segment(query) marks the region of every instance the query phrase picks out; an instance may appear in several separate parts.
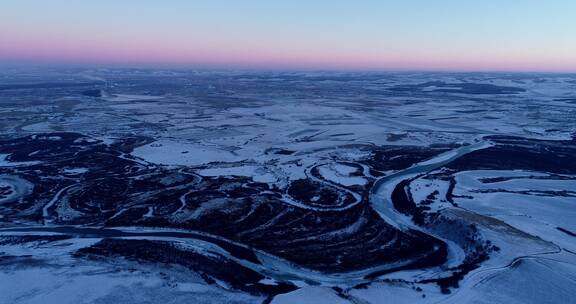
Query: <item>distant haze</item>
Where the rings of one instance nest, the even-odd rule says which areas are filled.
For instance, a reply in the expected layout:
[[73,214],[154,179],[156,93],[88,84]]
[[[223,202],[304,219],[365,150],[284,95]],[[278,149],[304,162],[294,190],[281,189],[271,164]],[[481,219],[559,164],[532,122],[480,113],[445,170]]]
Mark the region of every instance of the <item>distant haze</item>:
[[68,0],[5,0],[0,7],[0,63],[63,64],[149,65],[175,67],[371,70],[523,71],[576,72],[576,0],[487,0],[479,1],[457,0],[301,0],[106,0],[90,1]]

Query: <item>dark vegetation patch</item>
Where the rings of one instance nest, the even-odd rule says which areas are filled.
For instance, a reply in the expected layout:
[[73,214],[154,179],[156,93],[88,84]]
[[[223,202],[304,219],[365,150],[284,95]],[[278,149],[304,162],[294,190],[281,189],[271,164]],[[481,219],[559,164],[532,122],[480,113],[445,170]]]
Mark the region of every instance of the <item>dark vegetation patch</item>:
[[[54,224],[65,225],[168,227],[209,233],[275,255],[302,266],[331,273],[357,270],[418,257],[434,256],[442,253],[432,250],[440,244],[434,238],[400,232],[382,220],[367,202],[367,191],[362,191],[362,202],[348,209],[337,211],[317,211],[294,207],[281,200],[286,192],[303,201],[312,204],[331,206],[340,202],[347,206],[354,199],[347,192],[327,184],[302,180],[282,189],[255,182],[246,177],[216,178],[203,178],[195,175],[191,169],[184,170],[130,161],[125,154],[140,145],[150,142],[150,138],[136,136],[119,139],[111,145],[76,133],[50,133],[0,140],[0,153],[10,154],[10,161],[40,161],[36,165],[13,168],[0,168],[1,173],[17,175],[34,184],[34,192],[13,205],[1,205],[5,220],[15,218],[43,222],[42,207],[56,196],[58,191],[70,186],[58,196],[58,200],[48,212]],[[389,147],[375,148],[375,157],[365,162],[378,167],[374,171],[408,167],[414,163],[448,150],[450,146],[438,146],[430,148],[403,147]],[[88,168],[86,173],[61,179],[51,179],[45,177],[62,175],[62,168]],[[235,256],[255,260],[251,252],[227,248]],[[70,218],[57,210],[63,206],[74,210]],[[154,210],[152,216],[144,216],[150,209]],[[219,244],[222,248],[229,245]]]
[[82,95],[90,97],[94,97],[97,98],[102,97],[102,91],[99,89],[90,89],[92,90],[87,90],[82,92]]
[[471,170],[521,170],[543,172],[547,172],[557,174],[576,174],[576,141],[572,140],[568,141],[551,141],[502,136],[491,136],[486,139],[496,142],[496,146],[475,151],[463,156],[447,165],[447,167],[460,171]]
[[291,155],[295,153],[295,151],[282,149],[279,149],[279,150],[275,152],[275,154],[282,155]]
[[556,227],[556,229],[569,235],[573,237],[576,237],[576,233],[573,232],[561,227]]
[[65,235],[47,235],[43,236],[27,235],[20,236],[0,236],[0,246],[7,245],[13,245],[31,243],[45,244],[58,241],[70,239],[72,237]]
[[288,190],[288,194],[297,200],[305,203],[306,205],[324,207],[329,207],[335,205],[345,205],[352,202],[355,199],[346,193],[342,193],[334,189],[308,179],[299,179],[290,183]]
[[558,99],[554,99],[554,101],[560,101],[572,103],[572,102],[576,102],[576,98],[560,98]]
[[407,137],[409,135],[406,133],[400,133],[396,134],[394,133],[390,133],[386,135],[387,137],[387,141],[392,142],[398,141],[403,139]]
[[92,246],[80,249],[74,255],[78,257],[98,257],[102,258],[117,257],[123,257],[133,261],[140,262],[180,265],[200,274],[207,283],[214,284],[219,280],[228,283],[232,288],[259,295],[275,295],[292,291],[297,288],[289,283],[283,283],[276,285],[268,285],[257,283],[265,277],[250,269],[240,265],[222,256],[207,255],[175,246],[171,242],[158,241],[136,240],[105,239]]
[[31,89],[46,89],[61,88],[84,87],[101,85],[103,82],[46,82],[42,83],[32,83],[12,84],[0,85],[0,91],[8,90]]
[[433,81],[412,85],[397,85],[387,89],[391,91],[402,92],[417,92],[421,93],[426,92],[451,93],[468,94],[478,95],[487,94],[495,95],[498,94],[516,94],[527,91],[525,89],[517,87],[501,86],[491,84],[473,83],[448,83],[441,81]]
[[400,170],[408,168],[414,164],[425,160],[442,153],[458,147],[458,145],[433,145],[429,147],[409,146],[392,146],[370,147],[372,155],[368,160],[359,161],[368,166],[373,170],[381,171]]
[[[414,269],[418,269],[436,266],[445,263],[448,255],[447,246],[445,243],[433,237],[418,231],[412,230],[405,232],[417,239],[425,240],[429,241],[426,243],[412,244],[413,248],[418,250],[420,252],[427,252],[414,262],[407,265],[380,271],[376,271],[366,276],[365,279],[374,279],[388,273],[405,270]],[[401,246],[398,242],[396,245]]]

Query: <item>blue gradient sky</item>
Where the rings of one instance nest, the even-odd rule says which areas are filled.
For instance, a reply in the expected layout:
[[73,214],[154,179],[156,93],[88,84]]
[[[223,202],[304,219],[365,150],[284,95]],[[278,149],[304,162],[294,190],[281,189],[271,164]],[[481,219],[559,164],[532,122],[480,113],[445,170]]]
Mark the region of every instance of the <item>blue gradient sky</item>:
[[0,62],[49,63],[143,64],[179,66],[314,69],[424,70],[576,71],[576,0],[486,0],[482,1],[464,0],[366,0],[362,1],[324,0],[202,0],[97,0],[2,0],[0,12]]

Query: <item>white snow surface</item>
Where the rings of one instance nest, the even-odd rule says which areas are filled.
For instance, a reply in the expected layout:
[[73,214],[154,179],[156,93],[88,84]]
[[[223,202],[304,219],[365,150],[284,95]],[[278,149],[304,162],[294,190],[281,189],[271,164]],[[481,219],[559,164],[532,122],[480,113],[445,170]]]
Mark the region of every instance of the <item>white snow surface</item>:
[[298,303],[331,304],[349,304],[349,302],[335,294],[334,290],[324,287],[315,287],[311,286],[309,287],[305,287],[289,293],[276,296],[273,300],[271,304],[294,304]]
[[350,174],[355,172],[356,168],[340,164],[328,164],[320,167],[319,172],[326,180],[345,186],[360,185],[364,185],[368,182],[366,179],[360,176],[350,176]]
[[193,143],[186,143],[167,140],[159,140],[154,142],[137,148],[133,151],[132,155],[139,157],[151,163],[165,165],[188,166],[196,166],[213,162],[234,162],[243,160],[242,158],[229,151],[224,150],[217,147],[204,145]]

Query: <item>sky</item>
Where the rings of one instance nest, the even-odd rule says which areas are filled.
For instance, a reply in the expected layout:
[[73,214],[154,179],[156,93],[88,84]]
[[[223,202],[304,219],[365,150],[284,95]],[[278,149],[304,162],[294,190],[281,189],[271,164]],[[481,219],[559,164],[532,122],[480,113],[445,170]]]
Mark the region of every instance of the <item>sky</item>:
[[179,67],[317,70],[428,70],[451,71],[521,71],[576,72],[576,0],[278,0],[0,0],[0,63],[54,64],[143,65]]

